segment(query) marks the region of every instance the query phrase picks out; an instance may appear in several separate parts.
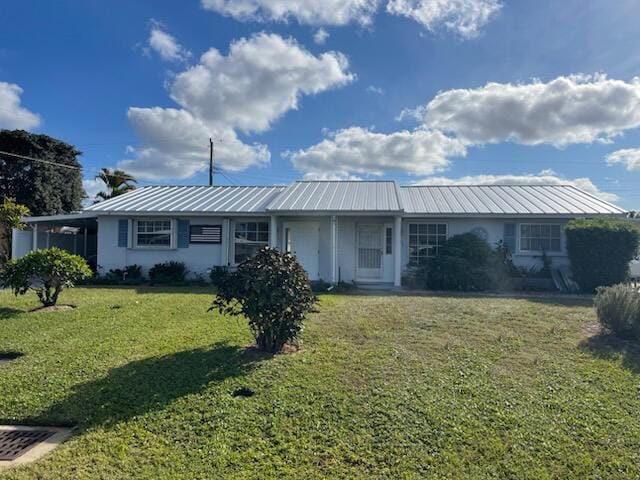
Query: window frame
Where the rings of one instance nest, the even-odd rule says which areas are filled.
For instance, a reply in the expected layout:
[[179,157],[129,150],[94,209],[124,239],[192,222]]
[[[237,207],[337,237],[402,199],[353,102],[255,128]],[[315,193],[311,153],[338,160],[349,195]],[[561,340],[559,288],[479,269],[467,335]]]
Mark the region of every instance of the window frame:
[[[243,220],[234,222],[232,239],[233,243],[233,254],[232,265],[235,267],[247,259],[237,262],[237,244],[245,245],[249,245],[261,247],[270,245],[271,233],[271,228],[270,221]],[[250,233],[256,233],[256,240],[238,241],[237,232],[238,234],[238,226],[256,223],[256,230],[251,230],[245,229],[245,232]],[[264,230],[259,229],[259,224],[265,224],[266,226],[267,237],[266,241],[258,239],[260,233],[264,233]]]
[[[517,239],[518,253],[522,255],[541,255],[543,252],[548,255],[562,255],[564,251],[564,241],[563,224],[558,223],[540,222],[521,222],[517,224]],[[549,250],[539,249],[524,249],[523,246],[523,227],[532,227],[530,226],[542,227],[544,226],[549,227],[550,235],[544,237],[542,235],[534,237],[533,235],[524,236],[530,242],[534,239],[539,241],[547,239],[551,242],[555,237],[551,236],[552,227],[558,227],[559,233],[557,239],[559,243],[557,250],[547,249]]]
[[[171,250],[176,248],[176,236],[177,228],[175,219],[159,218],[141,218],[132,220],[132,246],[134,249],[149,250]],[[139,243],[139,235],[147,233],[157,233],[155,232],[139,232],[140,222],[169,222],[169,244],[157,245],[143,244]]]
[[[450,231],[448,222],[440,221],[434,221],[430,220],[428,221],[413,221],[407,222],[407,244],[406,242],[407,250],[407,264],[416,266],[420,265],[420,258],[426,259],[435,257],[437,255],[442,244],[438,242],[434,247],[436,248],[436,252],[434,255],[418,256],[416,262],[418,263],[413,263],[413,256],[411,254],[412,243],[411,245],[411,235],[422,235],[426,236],[431,235],[440,236],[444,237],[443,244],[449,237],[449,233]],[[411,233],[411,225],[418,225],[418,231],[421,225],[436,225],[436,234],[422,233]],[[438,226],[444,226],[445,230],[445,234],[438,233]],[[416,247],[420,247],[419,241]]]

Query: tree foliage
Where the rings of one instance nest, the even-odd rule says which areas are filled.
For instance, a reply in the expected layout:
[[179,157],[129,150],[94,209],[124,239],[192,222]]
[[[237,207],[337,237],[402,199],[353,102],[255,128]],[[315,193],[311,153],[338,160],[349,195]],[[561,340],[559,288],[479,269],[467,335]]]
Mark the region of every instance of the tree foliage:
[[316,300],[311,288],[308,276],[294,256],[289,253],[283,253],[271,247],[264,247],[253,257],[240,264],[236,271],[228,274],[218,283],[218,294],[209,310],[217,310],[222,313],[233,316],[244,315],[247,319],[257,344],[258,348],[271,352],[279,352],[287,342],[294,340],[302,330],[306,313],[312,308]]
[[12,198],[5,198],[4,202],[0,206],[0,265],[11,257],[12,229],[23,229],[25,226],[22,221],[22,217],[29,215],[29,210],[26,206],[16,203]]
[[107,191],[101,191],[96,194],[96,201],[110,199],[128,192],[136,188],[137,179],[127,172],[118,169],[112,170],[108,168],[102,168],[99,174],[94,178],[101,180],[105,185]]
[[92,275],[92,271],[83,258],[52,246],[53,248],[36,250],[19,259],[7,262],[0,272],[0,285],[11,288],[15,295],[23,295],[30,290],[34,290],[43,306],[51,306],[56,304],[61,291],[65,288],[72,287],[75,283]]
[[82,200],[85,196],[79,162],[77,158],[81,153],[73,146],[49,136],[30,133],[23,130],[0,130],[0,150],[75,167],[67,168],[46,163],[27,160],[0,154],[0,198],[14,198],[17,203],[27,206],[33,215],[46,215],[72,212],[80,209]]
[[567,247],[568,254],[574,278],[582,290],[586,292],[594,292],[598,286],[609,286],[626,281],[629,274],[629,263],[633,258],[637,251],[640,239],[640,229],[629,221],[602,218],[579,219],[569,222],[566,227]]

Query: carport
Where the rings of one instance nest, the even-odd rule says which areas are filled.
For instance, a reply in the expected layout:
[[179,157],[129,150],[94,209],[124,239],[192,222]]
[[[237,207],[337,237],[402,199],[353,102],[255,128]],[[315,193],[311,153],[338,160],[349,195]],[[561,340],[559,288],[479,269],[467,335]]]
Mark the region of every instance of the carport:
[[22,230],[14,229],[12,233],[12,258],[19,258],[34,250],[52,247],[57,247],[68,251],[73,254],[79,255],[86,259],[91,266],[95,268],[97,255],[97,218],[95,214],[90,212],[79,212],[81,213],[58,215],[31,217],[25,217],[23,220],[28,229]]

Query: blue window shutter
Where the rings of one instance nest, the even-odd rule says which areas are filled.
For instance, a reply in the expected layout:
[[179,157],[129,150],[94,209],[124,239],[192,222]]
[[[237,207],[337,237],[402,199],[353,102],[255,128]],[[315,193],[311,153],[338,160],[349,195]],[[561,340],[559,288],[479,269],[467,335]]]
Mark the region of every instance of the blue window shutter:
[[516,223],[504,223],[504,229],[503,242],[508,248],[511,253],[516,253]]
[[189,220],[178,220],[177,248],[189,248]]
[[127,219],[120,219],[118,222],[118,247],[128,247],[128,225],[129,223]]

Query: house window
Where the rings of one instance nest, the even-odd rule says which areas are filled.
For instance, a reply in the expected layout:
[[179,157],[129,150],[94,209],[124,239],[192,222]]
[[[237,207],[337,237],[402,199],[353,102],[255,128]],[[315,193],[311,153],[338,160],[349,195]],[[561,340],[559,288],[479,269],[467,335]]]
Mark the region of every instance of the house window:
[[427,258],[435,256],[439,253],[440,248],[447,238],[447,224],[439,224],[415,223],[409,225],[409,261],[411,265],[421,265]]
[[243,222],[235,224],[235,263],[238,264],[255,255],[258,250],[264,246],[268,245],[269,239],[269,222]]
[[520,224],[520,250],[524,252],[561,252],[561,226],[557,224]]
[[136,246],[143,247],[171,247],[171,220],[138,220],[136,223]]
[[385,232],[385,254],[389,255],[392,254],[393,232],[391,227],[386,227]]

